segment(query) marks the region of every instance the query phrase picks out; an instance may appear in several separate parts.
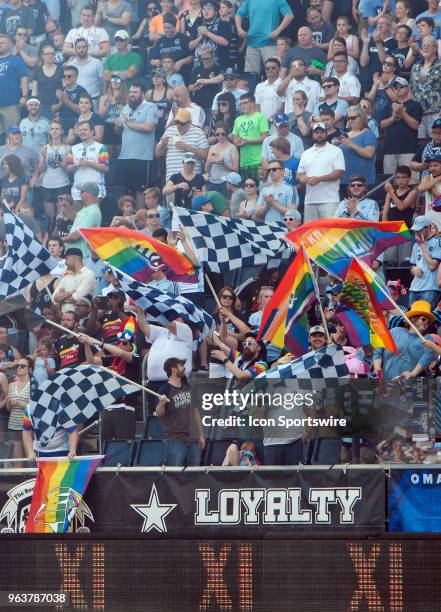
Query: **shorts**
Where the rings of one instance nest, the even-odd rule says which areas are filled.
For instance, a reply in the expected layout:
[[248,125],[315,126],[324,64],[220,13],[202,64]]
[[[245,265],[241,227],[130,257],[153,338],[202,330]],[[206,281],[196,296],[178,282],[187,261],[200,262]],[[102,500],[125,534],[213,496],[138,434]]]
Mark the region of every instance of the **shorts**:
[[145,160],[129,159],[116,159],[114,165],[112,175],[111,184],[114,186],[123,186],[126,193],[130,192],[134,193],[144,190],[149,184],[150,162]]
[[71,190],[71,185],[69,184],[62,187],[54,188],[49,188],[41,186],[39,190],[41,201],[51,202],[56,203],[58,196],[65,194],[69,194]]
[[114,125],[110,123],[104,123],[104,131],[103,144],[108,145],[121,145],[122,139],[122,134],[118,134],[115,129]]

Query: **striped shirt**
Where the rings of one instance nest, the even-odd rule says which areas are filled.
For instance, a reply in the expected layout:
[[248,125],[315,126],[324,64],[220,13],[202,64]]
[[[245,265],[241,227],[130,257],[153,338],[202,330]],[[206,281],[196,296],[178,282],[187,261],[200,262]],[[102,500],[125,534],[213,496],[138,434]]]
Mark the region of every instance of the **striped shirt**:
[[[30,381],[19,391],[17,387],[17,382],[13,381],[9,387],[8,398],[10,399],[28,403],[30,399]],[[11,409],[8,424],[8,430],[21,431],[25,407],[19,408],[16,407]]]
[[[179,134],[176,126],[172,126],[166,129],[164,136],[168,138],[166,157],[166,181],[171,175],[179,173],[182,169],[184,150],[177,148],[176,145],[179,142],[189,145],[198,149],[208,149],[209,146],[208,141],[203,131],[198,127],[191,125],[187,132],[183,135]],[[201,174],[203,170],[202,161],[197,159],[195,170],[196,174]]]

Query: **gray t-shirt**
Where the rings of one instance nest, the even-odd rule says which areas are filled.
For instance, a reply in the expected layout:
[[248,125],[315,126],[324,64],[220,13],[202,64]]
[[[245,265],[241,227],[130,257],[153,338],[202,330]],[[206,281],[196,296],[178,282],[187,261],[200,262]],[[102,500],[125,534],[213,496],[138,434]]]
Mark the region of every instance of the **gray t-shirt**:
[[[146,160],[154,160],[155,135],[155,128],[148,132],[136,131],[124,125],[122,136],[122,146],[119,159]],[[158,110],[156,105],[147,101],[143,101],[134,111],[128,104],[123,108],[123,112],[128,119],[130,123],[143,123],[150,122],[156,125],[158,122]]]
[[234,219],[239,211],[241,202],[247,200],[247,195],[243,189],[240,189],[233,192],[231,196],[230,205],[231,215]]
[[1,164],[5,156],[13,154],[19,157],[19,158],[22,163],[25,174],[28,178],[32,176],[34,170],[39,160],[39,155],[36,150],[22,144],[15,149],[10,149],[8,145],[4,145],[0,147],[0,180],[3,180],[6,176],[5,172]]
[[[410,262],[413,266],[417,266],[423,270],[423,273],[421,277],[414,277],[410,287],[410,291],[438,291],[438,280],[437,282],[438,267],[434,270],[430,270],[422,254],[420,246],[416,243],[413,246]],[[441,260],[441,240],[437,235],[424,242],[431,257],[436,260]]]
[[[264,195],[273,195],[275,200],[282,206],[286,207],[286,209],[295,207],[298,203],[298,198],[297,191],[290,186],[283,183],[280,185],[270,185],[263,188],[258,198],[257,205],[261,206],[265,204]],[[265,223],[276,221],[282,221],[284,213],[281,212],[272,205],[267,211],[264,218]]]

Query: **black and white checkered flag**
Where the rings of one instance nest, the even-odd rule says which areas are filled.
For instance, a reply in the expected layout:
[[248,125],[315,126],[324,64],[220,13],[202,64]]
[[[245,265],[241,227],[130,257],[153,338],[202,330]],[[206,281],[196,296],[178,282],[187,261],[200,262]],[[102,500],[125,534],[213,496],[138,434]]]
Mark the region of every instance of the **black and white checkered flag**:
[[84,364],[73,368],[64,368],[45,381],[33,392],[30,404],[33,426],[37,438],[44,447],[52,439],[56,431],[63,427],[67,428],[80,423],[84,423],[96,413],[115,403],[119,398],[136,392],[138,387],[121,381],[109,372],[97,366]]
[[144,310],[147,320],[156,322],[165,325],[175,321],[177,317],[181,317],[190,326],[199,330],[200,333],[199,342],[212,332],[216,326],[214,320],[210,315],[187,299],[181,296],[173,296],[160,290],[138,282],[125,276],[117,269],[112,267],[113,273],[117,278],[123,291]]
[[282,222],[276,222],[268,224],[247,220],[232,219],[207,213],[195,213],[180,207],[174,207],[173,229],[178,229],[179,225],[183,226],[187,235],[191,238],[196,249],[200,262],[205,264],[208,269],[215,273],[223,273],[227,271],[258,265],[263,265],[278,253],[287,249],[288,245],[284,240],[287,230]]
[[7,205],[1,202],[0,206],[3,211],[7,250],[3,265],[0,271],[0,299],[15,294],[37,279],[51,272],[58,263],[35,237],[33,233],[22,220],[9,210]]

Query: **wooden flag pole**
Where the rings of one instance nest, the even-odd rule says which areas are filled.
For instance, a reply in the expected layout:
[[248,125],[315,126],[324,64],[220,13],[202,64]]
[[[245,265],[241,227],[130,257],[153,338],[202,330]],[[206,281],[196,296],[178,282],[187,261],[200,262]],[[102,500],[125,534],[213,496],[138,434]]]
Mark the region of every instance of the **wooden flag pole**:
[[[421,340],[422,342],[426,342],[424,336],[423,336],[412,322],[400,308],[387,291],[383,287],[380,282],[376,284],[381,292],[401,314],[406,321],[416,334]],[[356,257],[353,257],[359,264],[363,269],[368,276],[371,277],[371,272],[373,272],[364,262]]]
[[308,254],[306,250],[302,244],[302,247],[308,266],[310,272],[316,295],[318,302],[319,309],[323,325],[326,335],[328,343],[332,342],[328,328],[322,305],[320,300],[320,296],[319,289],[317,284],[317,280],[315,277]]
[[219,299],[217,295],[209,278],[207,273],[204,273],[204,277],[209,287],[216,302],[218,307],[221,307],[221,304]]

